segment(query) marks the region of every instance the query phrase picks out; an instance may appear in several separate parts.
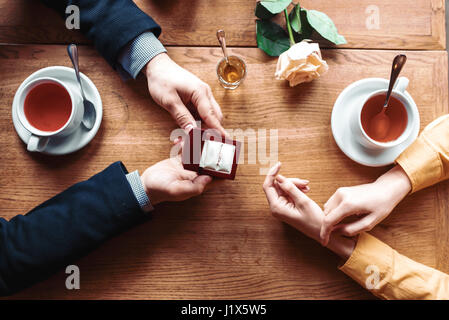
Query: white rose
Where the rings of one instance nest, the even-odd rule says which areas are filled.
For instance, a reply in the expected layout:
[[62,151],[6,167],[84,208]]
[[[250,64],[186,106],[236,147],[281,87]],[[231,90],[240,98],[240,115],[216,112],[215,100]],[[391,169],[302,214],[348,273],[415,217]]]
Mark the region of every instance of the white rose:
[[309,82],[319,77],[328,71],[328,65],[322,58],[319,46],[317,43],[311,43],[303,41],[294,45],[288,50],[280,55],[277,65],[275,76],[277,80],[288,80],[291,87],[292,87],[304,82]]

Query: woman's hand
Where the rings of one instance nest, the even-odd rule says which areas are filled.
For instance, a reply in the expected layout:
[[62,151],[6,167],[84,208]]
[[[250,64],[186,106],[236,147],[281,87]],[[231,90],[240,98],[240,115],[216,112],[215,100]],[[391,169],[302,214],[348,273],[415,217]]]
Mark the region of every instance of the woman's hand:
[[[408,177],[404,171],[399,165],[392,169],[380,177],[373,183],[350,187],[339,188],[324,206],[324,212],[325,216],[320,233],[321,242],[325,246],[328,244],[330,235],[334,229],[346,236],[353,236],[365,231],[370,230],[388,216],[395,207],[411,190],[411,184]],[[343,219],[353,215],[360,216],[357,220],[349,223],[339,224]]]
[[308,181],[295,178],[286,178],[282,175],[278,175],[281,164],[279,163],[269,170],[263,186],[273,216],[278,219],[291,225],[308,236],[318,241],[322,222],[324,215],[321,209],[316,203],[303,193],[309,191]]
[[[277,163],[269,172],[263,185],[272,214],[276,218],[292,226],[314,240],[320,242],[320,232],[324,216],[322,209],[304,193],[310,190],[308,186],[308,181],[295,178],[286,178],[281,175],[278,175],[281,164]],[[356,244],[356,239],[344,237],[340,235],[332,235],[328,248],[346,261],[352,253]]]

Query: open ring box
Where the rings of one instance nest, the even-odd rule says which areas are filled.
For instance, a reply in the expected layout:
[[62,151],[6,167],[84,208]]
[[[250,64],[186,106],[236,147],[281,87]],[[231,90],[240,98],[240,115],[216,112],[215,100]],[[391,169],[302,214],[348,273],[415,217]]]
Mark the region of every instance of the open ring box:
[[237,168],[237,161],[239,158],[241,146],[241,142],[229,139],[222,135],[217,130],[211,129],[201,129],[195,128],[189,131],[188,139],[185,140],[182,152],[182,161],[184,169],[196,172],[201,175],[208,175],[219,178],[235,180]]

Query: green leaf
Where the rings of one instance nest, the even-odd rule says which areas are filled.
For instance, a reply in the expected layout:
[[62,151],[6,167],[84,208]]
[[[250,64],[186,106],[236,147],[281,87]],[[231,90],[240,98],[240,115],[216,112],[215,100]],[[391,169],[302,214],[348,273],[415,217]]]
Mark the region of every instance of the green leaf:
[[260,4],[266,8],[270,13],[275,14],[282,12],[284,9],[288,7],[288,5],[293,1],[291,0],[263,0],[265,1],[260,1]]
[[302,32],[301,28],[302,28],[300,13],[301,12],[301,8],[299,4],[296,4],[295,6],[290,13],[289,16],[291,26],[294,31],[301,34]]
[[307,10],[303,8],[302,7],[300,11],[301,31],[302,36],[303,34],[304,39],[310,39],[312,35],[313,31],[313,29],[309,22],[307,18]]
[[338,30],[332,20],[324,13],[314,10],[307,10],[307,19],[310,24],[313,28],[315,30],[324,38],[332,42],[337,45],[346,44],[346,40],[343,36],[338,34]]
[[256,33],[257,31],[257,41],[258,47],[264,51],[271,56],[278,56],[290,48],[290,41],[288,36],[286,32],[282,27],[275,23],[269,20],[257,20]]
[[312,33],[313,33],[313,29],[310,25],[307,19],[307,10],[303,8],[300,8],[299,4],[294,7],[292,11],[290,12],[289,16],[291,23],[290,23],[294,31],[293,35],[296,43],[300,42],[305,39],[311,39]]
[[261,2],[257,2],[255,12],[255,16],[261,19],[270,19],[276,15],[272,13],[261,4]]

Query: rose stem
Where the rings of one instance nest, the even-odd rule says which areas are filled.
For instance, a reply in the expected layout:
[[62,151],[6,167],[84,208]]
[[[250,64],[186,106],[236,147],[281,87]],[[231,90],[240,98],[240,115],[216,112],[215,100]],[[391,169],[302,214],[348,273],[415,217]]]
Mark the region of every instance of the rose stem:
[[286,22],[288,32],[290,40],[290,46],[291,46],[295,45],[295,41],[293,35],[292,29],[290,23],[288,14],[287,9],[287,7],[284,11]]

